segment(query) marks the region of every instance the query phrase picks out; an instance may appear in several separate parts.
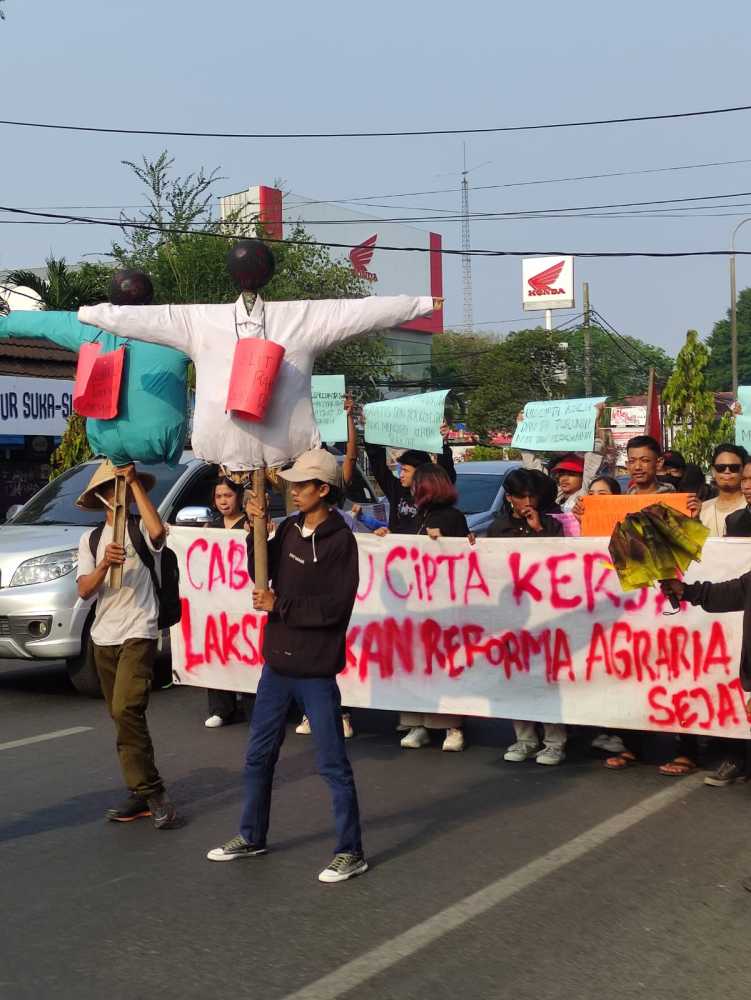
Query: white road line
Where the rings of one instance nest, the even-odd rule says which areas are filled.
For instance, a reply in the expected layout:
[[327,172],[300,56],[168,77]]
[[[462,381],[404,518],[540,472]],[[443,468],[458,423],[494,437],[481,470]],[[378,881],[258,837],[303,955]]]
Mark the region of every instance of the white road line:
[[626,810],[606,820],[517,870],[441,911],[419,924],[286,997],[285,1000],[335,1000],[463,925],[502,903],[509,898],[601,846],[659,811],[683,798],[703,783],[701,775],[683,779]]
[[35,736],[3,743],[0,743],[0,751],[24,746],[91,731],[93,727],[74,727],[72,728],[45,733]]

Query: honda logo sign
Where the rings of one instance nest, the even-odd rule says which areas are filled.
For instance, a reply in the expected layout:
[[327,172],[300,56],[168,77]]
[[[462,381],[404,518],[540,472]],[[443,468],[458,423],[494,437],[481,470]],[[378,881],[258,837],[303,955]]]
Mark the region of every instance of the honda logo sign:
[[524,258],[522,262],[523,309],[528,311],[561,308],[572,308],[574,304],[574,269],[572,256],[551,256],[547,257]]

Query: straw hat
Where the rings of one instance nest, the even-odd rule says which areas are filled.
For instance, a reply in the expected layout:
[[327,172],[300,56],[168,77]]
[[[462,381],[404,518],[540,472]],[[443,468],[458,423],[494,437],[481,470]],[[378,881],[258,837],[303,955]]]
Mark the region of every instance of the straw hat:
[[[87,487],[76,501],[76,506],[84,510],[95,511],[105,509],[103,503],[95,494],[102,491],[103,487],[115,481],[115,468],[111,461],[105,459],[95,471]],[[149,473],[139,472],[137,477],[143,487],[147,492],[152,489],[156,481],[155,477]]]

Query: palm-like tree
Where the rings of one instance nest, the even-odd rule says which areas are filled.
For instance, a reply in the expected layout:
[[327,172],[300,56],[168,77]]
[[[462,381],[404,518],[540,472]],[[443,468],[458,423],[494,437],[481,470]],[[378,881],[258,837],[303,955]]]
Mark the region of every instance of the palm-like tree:
[[51,257],[46,261],[47,271],[47,278],[43,279],[33,272],[20,269],[8,273],[3,280],[6,284],[26,287],[37,293],[46,310],[69,311],[77,310],[80,306],[93,304],[106,300],[107,296],[106,285],[109,275],[109,268],[88,264],[77,270],[71,270],[66,264],[64,258],[57,259]]

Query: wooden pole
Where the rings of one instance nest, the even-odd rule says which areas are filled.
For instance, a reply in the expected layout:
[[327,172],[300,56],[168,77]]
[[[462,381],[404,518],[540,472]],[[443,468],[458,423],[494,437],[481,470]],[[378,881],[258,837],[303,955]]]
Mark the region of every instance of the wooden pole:
[[590,398],[593,394],[592,381],[592,359],[590,302],[589,293],[589,283],[584,281],[583,286],[584,337],[584,382],[585,396]]
[[255,589],[268,590],[268,539],[266,509],[266,471],[264,467],[253,472],[253,490],[257,503],[263,508],[263,516],[253,518],[254,548],[254,565]]
[[[126,528],[128,511],[127,496],[127,483],[125,477],[121,475],[116,475],[113,502],[113,543],[121,546],[125,545]],[[122,586],[123,570],[123,565],[113,565],[110,569],[110,587],[115,590],[119,590]]]

